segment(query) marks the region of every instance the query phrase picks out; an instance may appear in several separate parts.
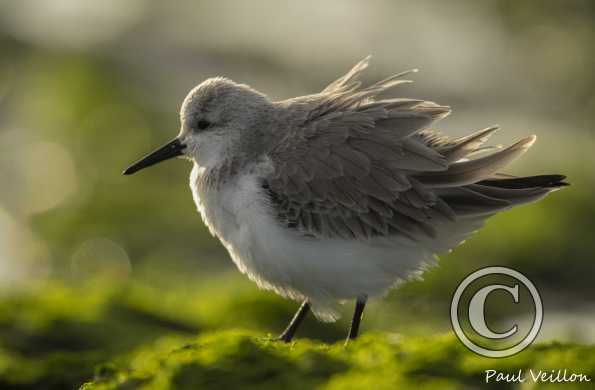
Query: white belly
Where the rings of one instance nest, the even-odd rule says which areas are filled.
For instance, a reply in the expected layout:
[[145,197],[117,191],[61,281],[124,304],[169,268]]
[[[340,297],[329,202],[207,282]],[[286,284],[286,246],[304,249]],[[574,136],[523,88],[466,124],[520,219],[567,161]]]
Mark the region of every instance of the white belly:
[[398,281],[408,278],[419,271],[424,262],[433,260],[432,254],[418,245],[399,238],[379,238],[363,242],[340,239],[317,239],[305,237],[294,230],[284,228],[275,221],[263,196],[261,188],[254,175],[240,176],[224,185],[218,190],[201,188],[197,183],[201,169],[195,166],[191,175],[191,187],[198,209],[211,232],[218,237],[227,249],[238,268],[261,287],[272,290],[286,297],[298,300],[306,298],[310,300],[315,314],[323,320],[335,320],[337,315],[335,308],[337,301],[355,298],[359,295],[377,296],[383,294]]

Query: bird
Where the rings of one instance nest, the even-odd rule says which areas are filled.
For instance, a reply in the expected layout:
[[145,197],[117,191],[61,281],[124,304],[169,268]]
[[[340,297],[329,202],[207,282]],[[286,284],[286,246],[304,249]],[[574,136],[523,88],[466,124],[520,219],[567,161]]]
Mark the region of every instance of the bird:
[[239,270],[260,287],[302,304],[278,339],[289,343],[310,310],[319,321],[330,322],[337,320],[341,303],[356,301],[346,341],[357,338],[365,306],[369,298],[383,297],[395,286],[422,275],[427,268],[437,264],[437,255],[451,251],[482,226],[487,218],[518,205],[533,202],[566,185],[565,176],[554,174],[517,177],[500,171],[528,150],[535,142],[536,136],[529,136],[505,148],[483,145],[499,127],[491,126],[458,138],[450,137],[434,129],[434,124],[451,113],[450,107],[419,99],[382,97],[408,81],[402,78],[418,70],[402,72],[364,87],[360,78],[371,60],[369,55],[318,93],[278,101],[274,101],[251,87],[223,77],[208,78],[190,91],[180,107],[180,133],[171,141],[129,166],[122,174],[129,175],[167,159],[181,157],[191,161],[190,188],[198,211],[211,234],[218,238]]

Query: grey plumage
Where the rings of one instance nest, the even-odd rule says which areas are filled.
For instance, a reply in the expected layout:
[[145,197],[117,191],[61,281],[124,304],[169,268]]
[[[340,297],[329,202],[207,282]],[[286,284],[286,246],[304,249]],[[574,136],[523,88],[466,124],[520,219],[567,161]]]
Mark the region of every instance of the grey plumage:
[[[275,104],[291,113],[293,121],[272,145],[268,153],[274,168],[273,172],[263,180],[263,186],[270,197],[272,206],[281,223],[314,237],[336,237],[364,239],[376,236],[401,235],[412,239],[435,238],[438,225],[467,218],[486,217],[512,206],[537,200],[549,192],[565,184],[562,176],[547,176],[555,179],[547,185],[537,181],[519,179],[520,188],[506,188],[494,175],[523,153],[533,144],[535,137],[528,137],[503,150],[475,159],[469,157],[492,149],[482,146],[498,127],[489,127],[462,138],[451,139],[428,128],[450,113],[450,108],[427,101],[408,99],[382,99],[377,96],[407,81],[399,78],[411,72],[404,72],[364,88],[358,78],[369,62],[367,58],[318,94],[286,100]],[[492,178],[489,183],[481,181]]]

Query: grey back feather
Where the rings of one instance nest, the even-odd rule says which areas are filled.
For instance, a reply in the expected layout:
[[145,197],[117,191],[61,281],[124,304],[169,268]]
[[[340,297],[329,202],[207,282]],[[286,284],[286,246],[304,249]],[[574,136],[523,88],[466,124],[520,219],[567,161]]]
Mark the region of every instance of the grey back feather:
[[415,240],[434,238],[440,224],[452,223],[461,218],[486,217],[513,205],[532,201],[549,192],[552,188],[529,188],[512,190],[478,184],[481,180],[493,177],[497,171],[526,151],[535,140],[531,136],[506,149],[478,159],[468,160],[469,156],[482,151],[481,146],[497,128],[490,127],[465,137],[452,140],[427,128],[450,113],[450,108],[427,101],[411,99],[382,99],[377,96],[407,81],[400,79],[406,72],[390,77],[363,89],[358,78],[368,65],[367,57],[354,66],[347,74],[330,84],[320,93],[276,103],[292,117],[290,128],[281,135],[268,154],[275,170],[263,182],[273,210],[280,222],[309,236],[366,239],[376,236],[399,235]]

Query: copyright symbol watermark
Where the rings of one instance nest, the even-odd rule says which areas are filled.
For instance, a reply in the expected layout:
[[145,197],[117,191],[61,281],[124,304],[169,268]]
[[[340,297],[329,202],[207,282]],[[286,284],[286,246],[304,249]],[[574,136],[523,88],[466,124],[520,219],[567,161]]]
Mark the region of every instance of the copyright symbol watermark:
[[[509,268],[498,266],[481,268],[468,276],[458,285],[451,302],[450,315],[453,329],[460,341],[470,350],[485,357],[498,358],[511,356],[523,350],[533,342],[539,333],[543,319],[543,306],[538,290],[530,280],[519,272]],[[514,306],[522,307],[523,312],[512,313],[521,315],[525,320],[506,325],[490,326],[486,318],[492,306],[499,310],[499,314],[506,317],[505,309],[509,308],[513,311]]]

